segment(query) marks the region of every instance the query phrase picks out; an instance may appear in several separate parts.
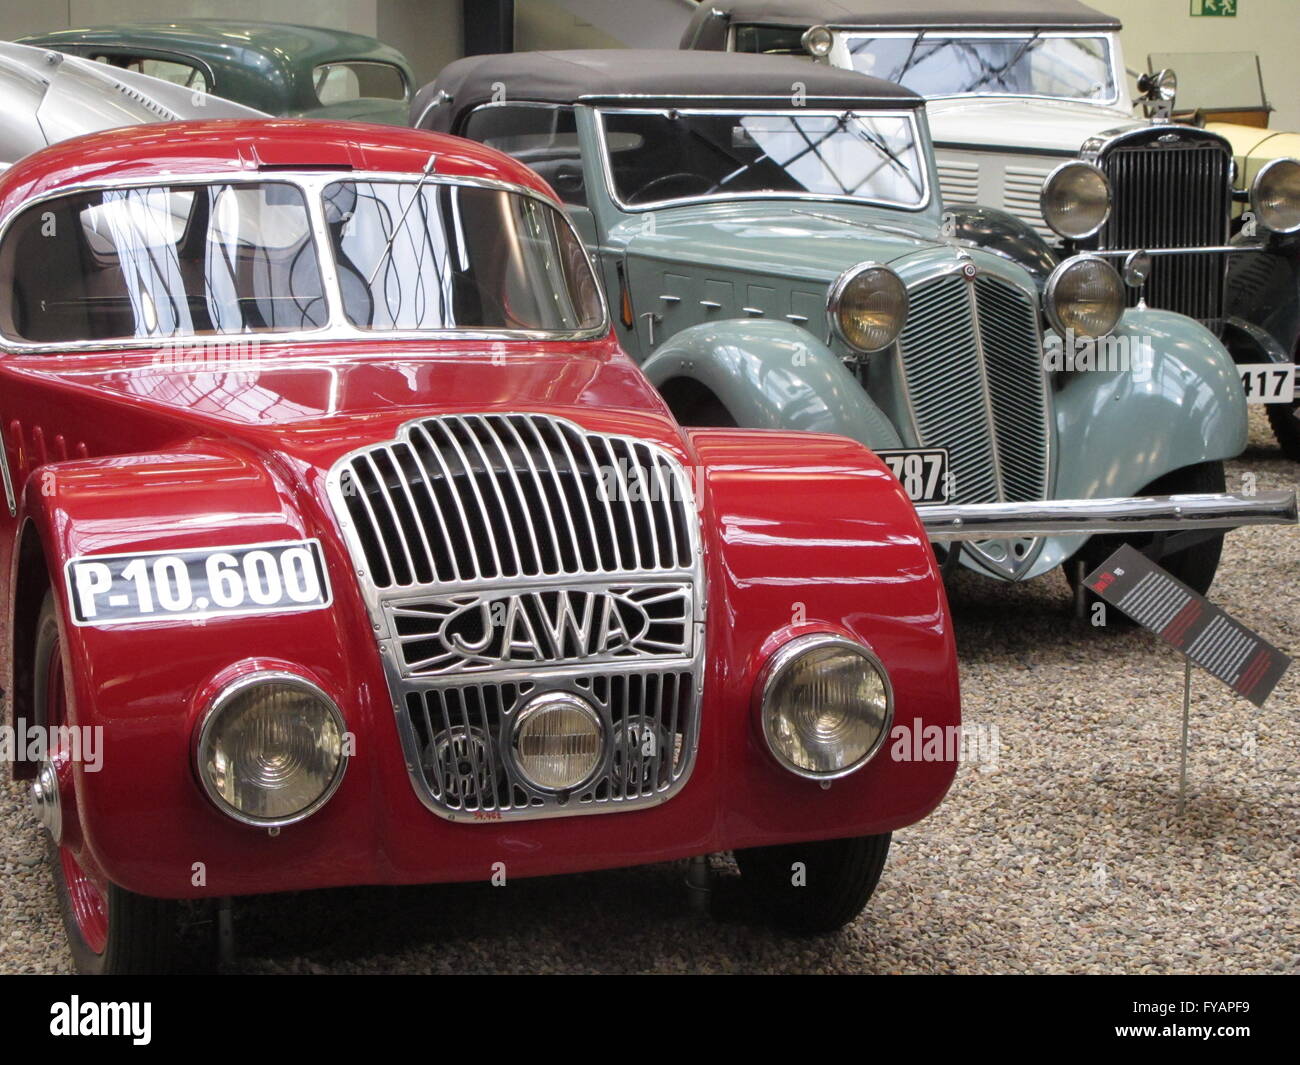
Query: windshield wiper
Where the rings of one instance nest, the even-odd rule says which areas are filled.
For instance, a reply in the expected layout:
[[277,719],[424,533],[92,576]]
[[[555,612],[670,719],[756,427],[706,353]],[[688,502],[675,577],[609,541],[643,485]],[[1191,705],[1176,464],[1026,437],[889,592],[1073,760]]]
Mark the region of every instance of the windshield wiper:
[[423,188],[429,177],[433,174],[436,162],[436,154],[430,154],[424,168],[420,178],[415,187],[414,194],[395,225],[375,266],[366,284],[368,290],[373,288],[374,281],[380,270],[390,258],[395,241],[399,232],[404,226],[411,209],[417,201],[421,199]]
[[1041,36],[1042,30],[1035,30],[1031,37],[1026,40],[1008,62],[999,68],[989,67],[987,73],[971,86],[967,91],[972,91],[987,83],[993,77],[1000,78],[1015,67],[1020,60],[1034,43]]

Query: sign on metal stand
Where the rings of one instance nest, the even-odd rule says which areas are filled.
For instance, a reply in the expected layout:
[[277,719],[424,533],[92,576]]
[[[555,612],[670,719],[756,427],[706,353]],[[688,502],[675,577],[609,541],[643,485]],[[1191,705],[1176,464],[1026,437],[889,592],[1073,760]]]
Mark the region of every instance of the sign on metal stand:
[[1291,658],[1128,544],[1122,546],[1085,579],[1085,585],[1099,597],[1157,635],[1185,656],[1182,745],[1178,813],[1184,811],[1188,749],[1191,667],[1195,663],[1260,708],[1291,664]]

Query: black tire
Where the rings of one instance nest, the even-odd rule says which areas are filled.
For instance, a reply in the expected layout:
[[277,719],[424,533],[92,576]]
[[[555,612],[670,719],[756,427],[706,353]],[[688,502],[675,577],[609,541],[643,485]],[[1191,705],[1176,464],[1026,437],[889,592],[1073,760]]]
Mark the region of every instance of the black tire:
[[[108,936],[103,952],[96,952],[83,936],[75,915],[61,847],[46,833],[47,853],[69,947],[79,974],[153,974],[175,972],[178,957],[180,903],[137,895],[111,883],[106,885],[105,897],[108,920]],[[48,679],[51,656],[61,645],[55,601],[52,592],[47,592],[37,623],[33,663],[34,688],[32,704],[38,724],[47,724]]]
[[1273,432],[1285,456],[1293,461],[1300,462],[1300,416],[1300,400],[1291,404],[1269,404],[1266,409]]
[[[1224,534],[1218,534],[1182,550],[1157,557],[1155,561],[1174,576],[1202,595],[1207,594],[1212,584],[1221,556]],[[1164,495],[1198,493],[1222,493],[1227,489],[1223,462],[1215,460],[1183,468],[1161,477],[1141,491],[1138,495]],[[1094,536],[1085,545],[1082,550],[1065,564],[1066,575],[1072,589],[1077,590],[1079,560],[1084,562],[1083,576],[1087,576],[1125,542],[1142,551],[1150,546],[1154,538],[1153,533],[1126,537],[1115,535]],[[1132,625],[1132,621],[1117,610],[1107,611],[1107,624]],[[1090,592],[1086,592],[1088,611],[1099,600]]]
[[[740,887],[745,900],[771,922],[788,931],[804,934],[824,934],[840,929],[858,917],[875,890],[887,858],[892,834],[739,850],[734,853],[741,875]],[[803,886],[797,884],[797,863],[803,863]]]

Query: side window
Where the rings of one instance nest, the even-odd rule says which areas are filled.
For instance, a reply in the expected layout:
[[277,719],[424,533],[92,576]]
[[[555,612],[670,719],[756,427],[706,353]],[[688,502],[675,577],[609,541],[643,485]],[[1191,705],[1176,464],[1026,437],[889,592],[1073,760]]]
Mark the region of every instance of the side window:
[[317,66],[312,73],[316,96],[322,105],[344,103],[361,98],[403,100],[407,97],[407,85],[400,69],[388,63],[362,61],[332,63]]
[[565,203],[577,206],[587,206],[587,199],[574,112],[570,107],[535,105],[486,105],[472,112],[463,130],[463,135],[508,154],[531,168],[546,180]]
[[194,90],[204,92],[210,91],[210,86],[204,72],[194,65],[177,60],[168,60],[140,57],[97,55],[90,57],[99,62],[151,76]]

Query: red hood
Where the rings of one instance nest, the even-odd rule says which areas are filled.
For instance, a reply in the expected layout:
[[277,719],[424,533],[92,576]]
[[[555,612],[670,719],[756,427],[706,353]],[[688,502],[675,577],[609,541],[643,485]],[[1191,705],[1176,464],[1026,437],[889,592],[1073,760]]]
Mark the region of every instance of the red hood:
[[[685,439],[657,393],[612,338],[599,342],[487,345],[396,343],[364,348],[351,344],[264,346],[241,360],[237,349],[205,355],[202,350],[87,354],[57,358],[34,356],[7,359],[10,372],[59,391],[69,390],[81,404],[104,405],[103,416],[130,419],[138,431],[156,421],[157,435],[151,447],[171,447],[197,437],[234,438],[262,451],[275,451],[323,470],[342,455],[363,445],[394,438],[400,425],[417,417],[468,411],[531,411],[566,417],[592,430],[630,434],[658,443],[685,459]],[[138,432],[123,432],[133,451],[143,443]]]

